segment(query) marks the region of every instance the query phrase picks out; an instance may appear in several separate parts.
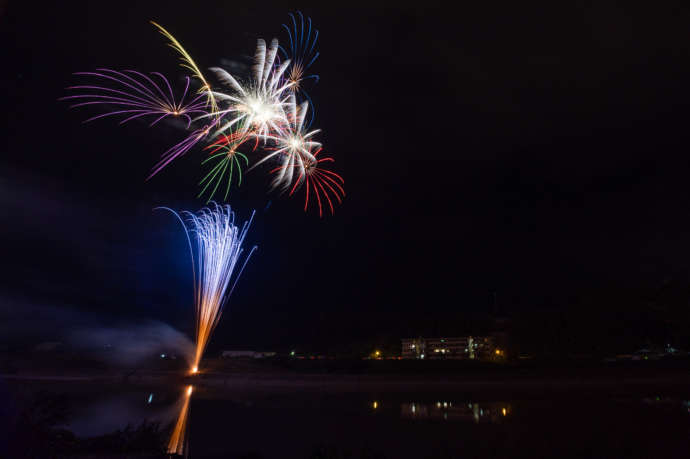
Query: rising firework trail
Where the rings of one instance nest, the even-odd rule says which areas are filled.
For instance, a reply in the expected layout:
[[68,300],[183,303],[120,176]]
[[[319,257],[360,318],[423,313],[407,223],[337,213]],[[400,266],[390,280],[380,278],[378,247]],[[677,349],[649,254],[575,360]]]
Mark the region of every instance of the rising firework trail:
[[[170,211],[176,215],[184,227],[191,255],[194,281],[194,294],[196,318],[196,347],[191,372],[198,372],[199,364],[213,331],[217,325],[224,306],[231,295],[249,259],[257,247],[253,247],[240,263],[244,250],[242,246],[254,215],[239,228],[235,223],[235,216],[229,205],[220,206],[214,203],[213,208],[207,207],[195,214],[187,211],[179,213],[164,207],[158,208]],[[193,237],[196,242],[196,256],[192,241]]]

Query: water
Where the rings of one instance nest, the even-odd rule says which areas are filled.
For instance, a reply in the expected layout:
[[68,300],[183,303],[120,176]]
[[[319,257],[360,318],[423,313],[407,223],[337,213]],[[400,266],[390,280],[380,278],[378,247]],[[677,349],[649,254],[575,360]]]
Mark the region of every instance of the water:
[[379,458],[554,457],[648,457],[652,458],[687,457],[690,444],[690,391],[676,390],[661,394],[644,388],[633,391],[586,390],[528,391],[511,388],[472,391],[444,390],[386,391],[385,385],[374,388],[354,385],[345,390],[297,390],[294,385],[287,385],[283,390],[246,387],[181,386],[114,386],[77,390],[72,386],[54,392],[69,392],[69,415],[63,426],[80,438],[92,438],[109,434],[129,424],[135,428],[145,420],[160,424],[161,441],[167,449],[195,458]]

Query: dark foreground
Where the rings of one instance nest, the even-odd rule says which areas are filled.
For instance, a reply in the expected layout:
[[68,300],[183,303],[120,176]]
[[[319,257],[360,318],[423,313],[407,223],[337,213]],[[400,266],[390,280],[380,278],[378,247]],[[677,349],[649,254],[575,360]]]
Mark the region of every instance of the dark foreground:
[[165,457],[171,433],[189,396],[184,453],[194,458],[354,458],[461,458],[522,457],[673,458],[687,457],[690,444],[690,373],[682,363],[645,364],[552,366],[526,365],[513,368],[480,368],[444,371],[430,367],[426,373],[381,369],[370,371],[344,371],[327,365],[291,368],[250,364],[242,370],[214,368],[191,379],[170,371],[91,373],[84,371],[58,375],[18,373],[1,377],[0,392],[3,398],[2,431],[8,434],[1,457]]

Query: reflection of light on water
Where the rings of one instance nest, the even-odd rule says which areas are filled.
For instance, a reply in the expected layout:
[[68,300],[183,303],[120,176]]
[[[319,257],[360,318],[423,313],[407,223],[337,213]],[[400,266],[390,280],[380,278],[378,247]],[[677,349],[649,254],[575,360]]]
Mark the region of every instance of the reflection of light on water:
[[650,397],[642,399],[642,402],[646,404],[662,410],[673,411],[679,409],[686,413],[690,413],[690,400],[687,400],[670,397],[660,396],[658,395],[654,397]]
[[168,445],[167,452],[170,454],[184,455],[187,438],[187,424],[190,408],[191,395],[194,387],[190,384],[186,389],[183,398],[180,411]]
[[504,402],[468,403],[455,403],[447,401],[438,401],[433,403],[416,402],[404,403],[401,404],[401,418],[408,419],[431,420],[436,419],[440,419],[448,421],[472,422],[476,423],[483,422],[499,422],[506,417],[511,411],[510,405]]

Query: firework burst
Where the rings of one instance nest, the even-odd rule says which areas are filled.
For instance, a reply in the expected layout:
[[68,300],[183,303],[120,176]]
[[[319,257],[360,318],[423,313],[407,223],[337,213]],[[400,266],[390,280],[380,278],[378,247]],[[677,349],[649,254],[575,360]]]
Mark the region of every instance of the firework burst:
[[285,129],[273,135],[258,136],[265,141],[269,141],[275,146],[269,149],[269,153],[254,165],[250,170],[274,158],[279,159],[281,165],[275,169],[276,173],[272,185],[273,189],[282,186],[285,191],[292,183],[296,172],[300,177],[298,181],[305,175],[305,162],[316,160],[311,152],[315,149],[321,147],[320,143],[313,140],[313,136],[317,134],[320,130],[305,131],[304,124],[309,105],[306,101],[298,106],[293,93],[288,97],[287,110],[287,125]]
[[237,171],[237,185],[240,186],[242,181],[242,169],[241,160],[244,160],[246,166],[248,166],[249,161],[246,155],[238,151],[239,147],[246,143],[250,138],[246,135],[241,133],[241,130],[227,134],[223,134],[222,138],[206,147],[205,150],[209,150],[209,157],[202,162],[202,165],[208,163],[214,165],[199,183],[203,188],[197,197],[201,197],[212,184],[216,183],[209,195],[207,203],[212,199],[222,182],[227,179],[227,185],[225,190],[224,201],[228,197],[235,170]]
[[284,81],[282,77],[291,61],[288,60],[279,65],[275,65],[278,48],[278,41],[273,38],[270,47],[266,48],[266,42],[259,38],[254,58],[253,77],[250,83],[243,86],[229,73],[223,69],[216,67],[212,68],[219,80],[231,88],[235,92],[231,95],[220,92],[213,92],[217,99],[228,104],[227,108],[219,110],[219,115],[228,119],[214,134],[214,138],[239,124],[243,125],[242,134],[250,132],[261,136],[267,135],[271,132],[281,132],[286,120],[284,108],[288,95],[286,90],[293,84]]
[[[268,46],[265,40],[258,39],[250,74],[239,77],[219,67],[210,68],[221,86],[213,88],[191,55],[171,33],[156,22],[151,21],[179,56],[183,68],[190,72],[181,99],[177,99],[169,81],[160,73],[154,72],[149,75],[132,70],[118,71],[105,69],[77,74],[99,79],[98,85],[81,85],[68,88],[72,93],[63,99],[75,101],[72,107],[95,105],[109,110],[86,121],[120,115],[123,123],[139,118],[152,118],[152,126],[169,117],[178,117],[186,121],[186,136],[167,149],[153,167],[147,180],[156,175],[173,161],[200,145],[209,155],[201,161],[202,167],[208,168],[200,182],[201,190],[198,197],[207,196],[209,201],[219,192],[225,190],[223,199],[227,201],[233,180],[240,186],[242,179],[242,161],[245,167],[253,163],[249,171],[262,164],[272,164],[272,189],[279,188],[291,195],[304,184],[307,193],[305,210],[311,196],[317,201],[320,216],[327,204],[332,213],[334,201],[341,202],[344,195],[342,178],[333,172],[322,170],[319,164],[332,158],[317,159],[322,144],[313,139],[320,129],[311,129],[315,111],[311,98],[305,90],[305,82],[320,80],[310,69],[319,56],[316,47],[320,32],[313,27],[311,19],[299,13],[289,15],[290,21],[282,26],[288,34],[287,46],[281,47],[275,37]],[[198,81],[200,88],[190,89]]]
[[199,95],[185,103],[190,81],[187,76],[184,92],[179,101],[175,99],[172,88],[167,78],[157,71],[150,74],[161,82],[157,84],[153,79],[146,75],[133,70],[125,70],[121,72],[109,69],[98,69],[97,72],[79,72],[74,75],[90,76],[112,83],[115,87],[88,85],[70,86],[67,90],[84,91],[88,92],[64,97],[60,100],[72,100],[77,101],[70,108],[95,105],[112,108],[112,111],[89,118],[86,122],[110,116],[120,115],[125,117],[119,124],[138,118],[149,116],[155,117],[150,126],[154,125],[163,119],[169,117],[183,117],[187,122],[188,129],[192,121],[192,116],[206,114],[205,105],[205,96]]
[[211,88],[206,79],[191,56],[180,43],[176,38],[160,25],[153,21],[150,22],[157,28],[158,28],[159,32],[169,40],[168,45],[176,51],[180,56],[181,66],[191,71],[201,84],[201,88],[197,92],[206,96],[210,112],[214,114],[218,111],[218,105],[213,93],[211,92]]
[[[280,47],[281,53],[285,59],[289,59],[291,64],[287,73],[287,79],[291,84],[290,90],[296,93],[299,92],[307,99],[313,108],[314,105],[310,97],[304,86],[307,80],[312,80],[317,83],[320,77],[316,74],[309,73],[309,69],[319,56],[319,52],[315,48],[319,34],[319,30],[313,29],[311,18],[307,17],[305,26],[305,19],[301,12],[297,11],[298,20],[293,13],[289,13],[292,25],[284,24],[282,26],[288,34],[289,44],[289,48]],[[312,108],[309,125],[314,121],[315,112]]]
[[[304,212],[308,210],[310,199],[310,192],[312,196],[312,201],[317,203],[320,217],[323,217],[323,207],[328,204],[331,214],[334,214],[334,209],[333,200],[337,200],[338,203],[342,203],[342,199],[345,195],[344,186],[344,179],[336,173],[319,166],[325,162],[334,162],[334,159],[330,157],[318,157],[322,150],[320,147],[309,157],[305,157],[301,166],[301,170],[290,191],[289,195],[292,196],[302,185],[306,186]],[[296,165],[284,164],[272,170],[271,173],[278,174],[283,174],[285,169],[290,168],[295,169]],[[322,197],[324,200],[322,205]]]

